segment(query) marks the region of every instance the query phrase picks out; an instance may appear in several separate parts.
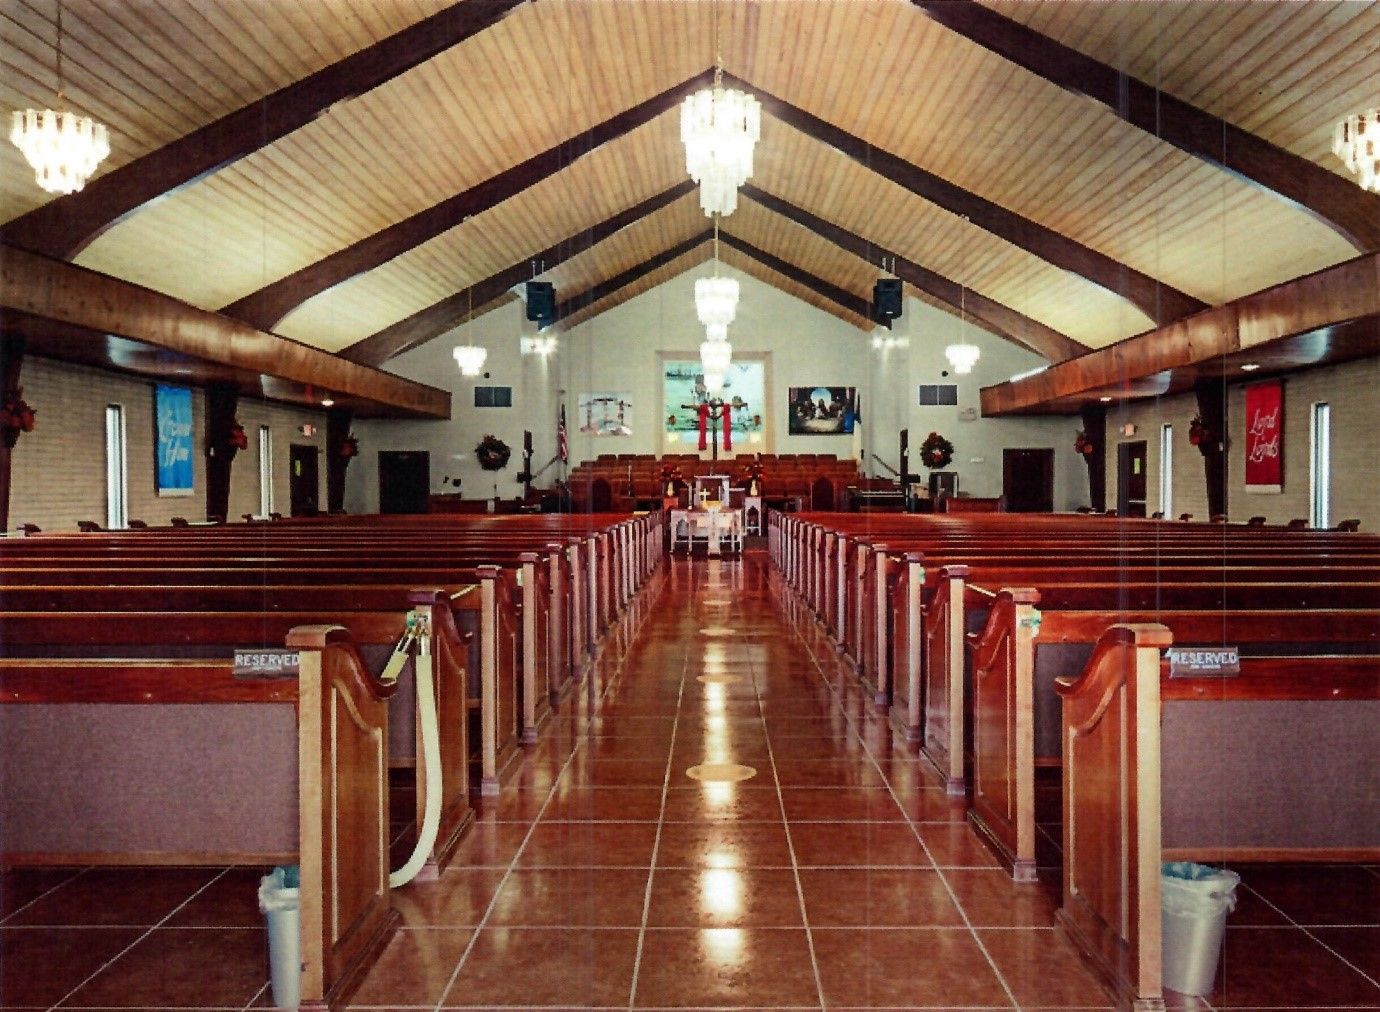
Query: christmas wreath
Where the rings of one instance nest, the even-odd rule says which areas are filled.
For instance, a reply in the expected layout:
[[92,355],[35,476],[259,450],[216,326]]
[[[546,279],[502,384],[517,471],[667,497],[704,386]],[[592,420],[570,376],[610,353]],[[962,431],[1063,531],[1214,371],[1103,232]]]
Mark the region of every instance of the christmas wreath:
[[920,446],[920,459],[925,466],[934,469],[944,468],[953,460],[954,448],[952,443],[936,432],[931,432]]
[[487,471],[497,471],[503,469],[507,464],[511,455],[511,449],[505,442],[490,434],[486,434],[475,449],[475,455],[482,468]]
[[1200,415],[1195,415],[1190,423],[1188,436],[1190,444],[1196,447],[1205,455],[1209,452],[1209,449],[1216,440],[1212,432],[1206,425]]
[[1095,448],[1093,442],[1090,440],[1084,430],[1078,430],[1074,445],[1075,452],[1081,455],[1088,456],[1093,455]]
[[13,447],[21,433],[33,432],[35,425],[35,410],[22,399],[22,387],[9,392],[0,408],[0,432],[7,447]]
[[352,433],[342,439],[337,451],[338,455],[341,459],[348,460],[359,454],[359,443],[357,437]]

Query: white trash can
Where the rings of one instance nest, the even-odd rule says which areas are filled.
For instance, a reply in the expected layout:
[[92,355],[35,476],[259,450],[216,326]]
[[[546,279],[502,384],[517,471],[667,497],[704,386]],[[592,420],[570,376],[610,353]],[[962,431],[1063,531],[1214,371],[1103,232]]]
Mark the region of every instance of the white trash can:
[[276,868],[261,879],[258,895],[259,909],[266,915],[271,975],[271,990],[274,1006],[285,1009],[296,1009],[300,1003],[301,968],[300,937],[299,872],[297,866]]
[[1205,996],[1212,991],[1223,939],[1227,914],[1236,906],[1235,889],[1241,879],[1236,873],[1191,862],[1173,862],[1162,865],[1163,987],[1186,995]]

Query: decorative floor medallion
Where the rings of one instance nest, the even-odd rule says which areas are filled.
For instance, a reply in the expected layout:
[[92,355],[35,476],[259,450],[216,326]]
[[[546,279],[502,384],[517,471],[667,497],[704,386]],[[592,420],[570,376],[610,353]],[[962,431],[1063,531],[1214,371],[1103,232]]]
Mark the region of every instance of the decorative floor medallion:
[[737,763],[702,763],[697,766],[691,766],[684,774],[692,780],[697,780],[709,784],[735,784],[744,780],[750,780],[757,775],[757,771],[750,766],[743,766]]

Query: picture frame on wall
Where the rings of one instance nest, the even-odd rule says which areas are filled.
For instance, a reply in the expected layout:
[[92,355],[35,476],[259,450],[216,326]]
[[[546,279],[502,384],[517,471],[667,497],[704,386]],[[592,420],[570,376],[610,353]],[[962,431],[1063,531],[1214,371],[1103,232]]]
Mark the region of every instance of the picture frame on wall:
[[154,388],[155,450],[155,468],[156,494],[160,497],[191,497],[194,492],[194,475],[193,454],[194,424],[192,392],[189,388],[159,384]]
[[632,436],[632,394],[623,391],[579,393],[578,402],[579,430],[582,434],[601,437],[608,436]]
[[855,428],[857,407],[857,392],[855,387],[817,385],[788,388],[788,432],[792,435],[851,435]]

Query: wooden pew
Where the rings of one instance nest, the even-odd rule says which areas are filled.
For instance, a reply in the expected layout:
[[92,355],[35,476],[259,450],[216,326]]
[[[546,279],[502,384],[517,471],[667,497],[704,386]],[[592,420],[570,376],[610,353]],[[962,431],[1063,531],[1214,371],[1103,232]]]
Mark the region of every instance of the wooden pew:
[[[354,984],[372,964],[399,920],[389,901],[387,766],[386,754],[387,700],[393,689],[369,674],[344,629],[330,625],[296,627],[285,642],[300,654],[297,680],[251,684],[234,677],[228,660],[112,660],[103,664],[65,660],[7,660],[0,663],[0,720],[4,720],[11,769],[25,758],[12,751],[42,734],[42,710],[54,707],[184,708],[231,711],[248,704],[288,710],[262,742],[279,766],[294,773],[299,803],[283,813],[269,846],[280,848],[296,836],[295,844],[277,855],[301,865],[302,995],[304,1006],[326,1007]],[[208,759],[236,762],[244,750],[240,747],[212,758],[202,749],[196,757],[194,776],[182,778],[178,800],[189,808],[209,797],[201,777]],[[158,763],[147,771],[152,782],[166,789],[176,769]],[[52,784],[54,767],[31,771],[40,784]],[[126,765],[141,759],[137,751],[126,751],[112,761]],[[60,734],[71,734],[71,723],[64,719]],[[99,776],[100,770],[82,769],[82,776]],[[144,864],[147,856],[137,852],[130,858]]]

